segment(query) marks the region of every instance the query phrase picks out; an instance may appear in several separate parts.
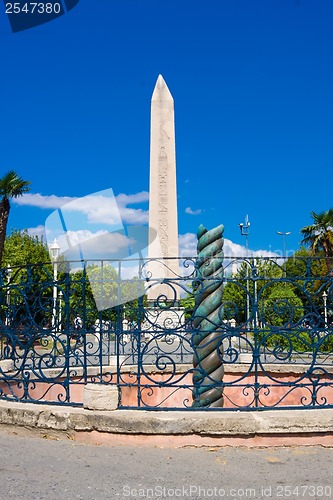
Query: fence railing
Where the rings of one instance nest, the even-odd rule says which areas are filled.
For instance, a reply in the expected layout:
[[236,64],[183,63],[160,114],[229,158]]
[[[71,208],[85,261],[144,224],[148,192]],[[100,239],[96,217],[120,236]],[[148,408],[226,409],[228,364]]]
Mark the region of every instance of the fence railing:
[[[215,325],[219,333],[213,344],[208,335],[209,325],[197,327],[194,320],[196,298],[205,291],[201,278],[196,269],[195,258],[179,259],[179,275],[168,273],[168,262],[159,262],[166,270],[162,279],[151,274],[149,261],[57,262],[57,274],[52,263],[0,270],[0,398],[13,401],[82,405],[84,388],[87,383],[115,384],[119,387],[119,408],[168,409],[199,409],[193,403],[205,388],[218,387],[223,395],[223,410],[241,409],[302,408],[333,407],[333,277],[323,258],[294,258],[286,260],[277,258],[224,258],[223,303],[216,304]],[[200,349],[217,352],[224,367],[224,375],[217,380],[196,347],[198,337],[203,339]],[[160,290],[153,301],[147,301],[155,287]],[[208,405],[201,405],[204,410],[218,409]]]

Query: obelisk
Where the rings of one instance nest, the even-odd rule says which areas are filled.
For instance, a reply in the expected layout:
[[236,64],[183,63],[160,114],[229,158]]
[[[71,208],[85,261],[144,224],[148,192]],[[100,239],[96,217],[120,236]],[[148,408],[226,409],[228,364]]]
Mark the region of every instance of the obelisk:
[[149,268],[153,285],[148,291],[148,301],[156,300],[159,296],[164,295],[167,301],[179,300],[179,291],[176,285],[176,291],[166,284],[154,284],[154,280],[163,280],[171,282],[179,277],[178,248],[178,226],[176,180],[175,128],[174,123],[174,100],[162,76],[159,75],[153,92],[151,104],[150,170],[149,207],[149,243],[148,258],[157,260],[149,263]]

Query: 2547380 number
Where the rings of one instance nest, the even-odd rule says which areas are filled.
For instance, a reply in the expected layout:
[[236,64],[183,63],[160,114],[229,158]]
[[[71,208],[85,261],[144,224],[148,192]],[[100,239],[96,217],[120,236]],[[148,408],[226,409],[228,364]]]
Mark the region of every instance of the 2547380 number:
[[7,14],[18,14],[22,13],[31,14],[35,13],[40,14],[59,14],[61,11],[61,3],[55,3],[53,4],[49,2],[45,3],[41,2],[25,2],[23,5],[19,2],[14,2],[12,3],[6,3],[5,7]]

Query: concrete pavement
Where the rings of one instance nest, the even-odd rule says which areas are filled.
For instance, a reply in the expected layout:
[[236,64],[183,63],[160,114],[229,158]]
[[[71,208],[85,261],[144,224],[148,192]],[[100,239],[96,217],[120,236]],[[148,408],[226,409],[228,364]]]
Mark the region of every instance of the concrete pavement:
[[218,499],[276,499],[280,498],[325,500],[333,496],[332,472],[333,468],[333,454],[331,449],[316,446],[308,447],[246,449],[225,447],[184,448],[178,449],[132,446],[98,446],[80,443],[67,439],[65,432],[57,436],[50,430],[38,437],[23,427],[0,426],[0,446],[2,458],[0,468],[0,499],[57,500],[81,499],[86,500],[137,498],[162,499],[180,498],[196,500],[209,498]]

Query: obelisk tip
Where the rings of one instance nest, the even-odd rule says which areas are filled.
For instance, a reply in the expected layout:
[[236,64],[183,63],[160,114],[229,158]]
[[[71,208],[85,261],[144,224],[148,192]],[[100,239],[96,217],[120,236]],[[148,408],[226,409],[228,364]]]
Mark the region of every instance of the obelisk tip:
[[173,101],[173,98],[163,77],[161,74],[159,74],[156,83],[152,97],[152,100],[157,100],[162,101],[160,100],[167,101]]
[[161,88],[161,87],[166,86],[166,83],[162,75],[160,74],[159,73],[156,83],[156,85]]

